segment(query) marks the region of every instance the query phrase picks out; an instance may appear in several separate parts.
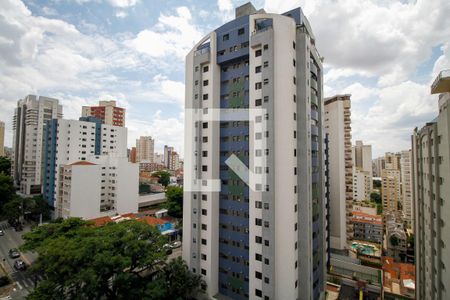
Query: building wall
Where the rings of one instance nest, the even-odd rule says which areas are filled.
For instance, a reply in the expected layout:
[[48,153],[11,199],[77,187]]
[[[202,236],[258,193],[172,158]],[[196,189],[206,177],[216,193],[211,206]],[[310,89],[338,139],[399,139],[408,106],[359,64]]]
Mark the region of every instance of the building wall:
[[[323,201],[324,197],[322,131],[321,133],[322,85],[321,63],[306,28],[297,28],[296,23],[306,26],[300,8],[289,13],[291,17],[256,12],[249,3],[245,10],[254,12],[249,16],[245,14],[219,28],[200,41],[186,58],[186,109],[199,108],[200,121],[196,121],[191,113],[186,113],[185,166],[185,188],[191,184],[190,177],[198,178],[200,192],[185,190],[184,216],[183,256],[191,269],[202,275],[208,285],[207,291],[210,296],[221,294],[233,299],[253,299],[266,296],[272,299],[319,299],[324,296],[325,248]],[[263,109],[267,112],[249,116],[250,120],[214,122],[207,116],[213,108],[248,108]],[[252,172],[264,174],[267,181],[260,183],[250,181],[252,190],[228,168],[225,162],[231,154],[237,155]],[[220,178],[220,192],[207,189]],[[314,100],[309,84],[314,78]],[[267,118],[268,128],[261,127],[263,118]],[[263,18],[264,28],[254,25]],[[311,73],[311,63],[315,64],[313,79]]]
[[415,244],[416,266],[416,299],[448,299],[450,295],[448,284],[450,280],[450,252],[449,248],[450,242],[450,226],[448,225],[450,217],[450,121],[450,114],[449,101],[445,94],[440,96],[439,117],[434,121],[429,123],[420,130],[415,130],[412,139],[413,159],[412,159],[414,211],[415,215]]
[[334,97],[325,99],[325,130],[328,134],[329,138],[329,147],[330,151],[329,160],[330,164],[329,168],[330,176],[330,220],[331,248],[344,250],[347,246],[347,240],[351,239],[352,226],[350,221],[352,208],[353,194],[353,184],[351,148],[350,106],[350,95],[339,95]]
[[401,196],[402,208],[408,228],[414,228],[414,216],[412,198],[412,184],[411,161],[411,150],[401,151],[401,159],[400,163],[401,167]]
[[44,142],[44,127],[47,121],[53,119],[62,118],[62,106],[58,104],[59,100],[41,96],[29,95],[18,101],[13,118],[13,159],[12,163],[13,167],[13,175],[15,183],[21,192],[28,195],[41,193],[42,177],[44,158],[43,144]]
[[150,162],[150,163],[154,162],[154,139],[151,138],[153,137],[147,136],[141,136],[140,138],[136,140],[136,158],[137,162]]
[[86,117],[91,116],[101,119],[103,124],[108,125],[124,127],[125,125],[125,109],[120,107],[116,107],[116,101],[99,101],[99,106],[82,106],[82,117]]
[[383,211],[387,211],[396,212],[398,209],[398,204],[401,199],[400,180],[400,171],[396,169],[386,169],[382,171],[382,191]]
[[359,169],[354,168],[353,171],[353,199],[356,201],[370,200],[370,195],[372,188],[372,177],[371,177],[369,172],[363,171]]

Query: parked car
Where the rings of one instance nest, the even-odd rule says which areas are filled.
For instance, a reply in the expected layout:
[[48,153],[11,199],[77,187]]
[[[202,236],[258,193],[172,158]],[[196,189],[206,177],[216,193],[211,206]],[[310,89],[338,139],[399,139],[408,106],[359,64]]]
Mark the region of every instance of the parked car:
[[182,244],[180,241],[176,241],[172,243],[171,242],[171,247],[174,249],[179,248],[183,245]]
[[0,230],[0,236],[3,236],[4,235],[4,231],[2,230]]
[[18,260],[16,260],[14,264],[14,268],[17,270],[26,270],[26,266],[25,262],[20,259]]
[[16,258],[20,257],[20,252],[15,248],[9,250],[9,254],[10,258]]

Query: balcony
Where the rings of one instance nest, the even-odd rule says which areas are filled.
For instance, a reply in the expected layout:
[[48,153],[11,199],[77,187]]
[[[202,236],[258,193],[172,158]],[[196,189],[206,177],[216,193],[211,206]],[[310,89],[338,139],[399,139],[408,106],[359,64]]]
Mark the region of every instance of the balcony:
[[211,52],[210,51],[210,46],[207,46],[203,48],[195,51],[194,54],[194,56],[198,56],[203,54]]
[[439,73],[439,74],[431,86],[431,94],[436,94],[441,93],[450,92],[450,70],[444,70]]

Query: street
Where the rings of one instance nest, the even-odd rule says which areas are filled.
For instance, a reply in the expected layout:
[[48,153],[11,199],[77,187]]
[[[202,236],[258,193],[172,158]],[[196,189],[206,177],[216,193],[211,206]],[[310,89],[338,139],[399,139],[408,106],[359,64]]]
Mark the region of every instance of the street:
[[[0,228],[6,233],[2,236],[0,236],[0,262],[13,281],[16,283],[13,291],[10,295],[13,299],[24,299],[27,294],[34,288],[34,278],[25,271],[17,271],[14,267],[14,263],[17,259],[10,258],[8,254],[10,249],[19,247],[23,242],[21,235],[31,230],[29,226],[24,226],[24,231],[17,232],[5,222],[0,222]],[[25,254],[21,252],[21,258],[28,266],[36,259],[36,255],[29,253]]]

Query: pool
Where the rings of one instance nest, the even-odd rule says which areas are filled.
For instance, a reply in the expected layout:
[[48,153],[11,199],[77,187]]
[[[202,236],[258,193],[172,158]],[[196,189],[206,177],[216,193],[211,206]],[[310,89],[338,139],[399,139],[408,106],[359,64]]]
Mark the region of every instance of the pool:
[[362,244],[354,242],[352,244],[352,249],[356,252],[362,253],[362,254],[374,256],[375,254],[375,247],[371,245],[366,244]]

